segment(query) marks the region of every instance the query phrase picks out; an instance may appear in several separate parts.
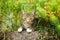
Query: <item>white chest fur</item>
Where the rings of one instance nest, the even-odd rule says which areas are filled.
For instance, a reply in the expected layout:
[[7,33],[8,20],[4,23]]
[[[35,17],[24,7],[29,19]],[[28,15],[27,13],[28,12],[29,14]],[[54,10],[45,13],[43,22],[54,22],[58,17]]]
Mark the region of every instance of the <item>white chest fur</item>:
[[31,25],[24,23],[23,22],[24,28],[28,28],[32,26]]

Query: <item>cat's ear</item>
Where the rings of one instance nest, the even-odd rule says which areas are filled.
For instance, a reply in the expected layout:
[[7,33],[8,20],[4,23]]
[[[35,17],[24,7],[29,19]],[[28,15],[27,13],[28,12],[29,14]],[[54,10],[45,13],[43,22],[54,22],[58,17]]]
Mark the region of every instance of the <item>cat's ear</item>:
[[26,14],[25,13],[23,9],[22,11],[22,15]]
[[32,12],[33,17],[34,16],[36,15],[36,11],[34,9]]
[[22,10],[22,16],[25,16],[26,15],[24,10]]

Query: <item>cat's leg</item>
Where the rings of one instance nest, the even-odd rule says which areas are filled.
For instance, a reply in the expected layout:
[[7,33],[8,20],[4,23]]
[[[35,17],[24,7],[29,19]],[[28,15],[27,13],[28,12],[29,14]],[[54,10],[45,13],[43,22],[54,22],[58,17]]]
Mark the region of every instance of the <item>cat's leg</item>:
[[24,27],[20,27],[19,29],[18,27],[18,32],[22,32],[23,28]]
[[27,33],[28,32],[32,32],[34,30],[31,28],[26,28]]

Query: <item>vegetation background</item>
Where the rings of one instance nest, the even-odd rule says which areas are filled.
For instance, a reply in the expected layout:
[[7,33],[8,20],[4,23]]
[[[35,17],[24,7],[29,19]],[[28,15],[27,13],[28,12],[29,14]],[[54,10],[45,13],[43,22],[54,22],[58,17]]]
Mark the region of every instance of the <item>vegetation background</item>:
[[6,32],[7,31],[16,31],[21,25],[22,18],[21,15],[21,13],[22,15],[21,10],[23,10],[27,12],[31,12],[32,10],[36,10],[36,18],[39,18],[39,20],[37,24],[36,29],[37,30],[40,32],[47,31],[49,30],[51,33],[51,35],[55,35],[55,32],[59,33],[56,35],[60,35],[60,0],[0,0],[0,31]]

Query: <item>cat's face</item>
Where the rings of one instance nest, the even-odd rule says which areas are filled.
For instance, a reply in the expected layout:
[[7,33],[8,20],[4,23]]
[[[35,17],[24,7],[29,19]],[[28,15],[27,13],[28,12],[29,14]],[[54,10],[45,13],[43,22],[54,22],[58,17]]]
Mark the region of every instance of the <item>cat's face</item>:
[[23,10],[22,13],[22,19],[24,23],[28,24],[32,24],[33,19],[34,21],[35,12],[36,11],[34,11],[30,13],[25,13]]

